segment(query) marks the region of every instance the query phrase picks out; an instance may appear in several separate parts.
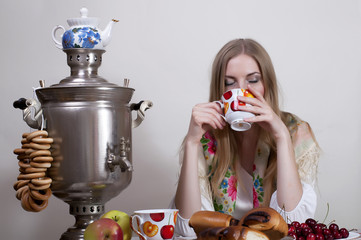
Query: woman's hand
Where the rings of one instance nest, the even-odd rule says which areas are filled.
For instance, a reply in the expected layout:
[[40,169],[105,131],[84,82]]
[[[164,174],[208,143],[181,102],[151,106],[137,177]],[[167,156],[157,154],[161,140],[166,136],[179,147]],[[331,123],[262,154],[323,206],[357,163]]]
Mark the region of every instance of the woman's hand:
[[226,124],[225,120],[223,119],[221,115],[223,111],[219,104],[215,102],[211,102],[207,103],[203,103],[199,104],[193,107],[191,119],[188,132],[186,138],[188,141],[199,142],[204,133],[211,128],[216,129],[223,129]]
[[256,123],[267,131],[271,133],[276,140],[284,134],[289,134],[287,128],[279,116],[275,113],[271,107],[266,101],[262,95],[258,92],[250,85],[247,85],[248,88],[254,96],[255,98],[240,96],[238,98],[239,101],[250,104],[252,106],[238,106],[238,110],[250,112],[256,115],[254,117],[243,119],[248,122]]
[[199,185],[199,177],[198,166],[200,145],[200,140],[205,132],[211,128],[216,129],[222,129],[226,124],[221,116],[222,110],[218,103],[213,102],[209,103],[196,104],[193,108],[189,128],[183,147],[184,147],[184,151],[181,171],[180,174],[175,199],[175,204],[179,211],[179,215],[185,218],[190,218],[194,212],[201,210],[201,191]]
[[249,89],[256,98],[242,97],[237,98],[241,101],[253,105],[251,106],[239,106],[238,109],[243,111],[247,111],[255,114],[257,116],[245,119],[245,121],[258,123],[263,128],[271,133],[277,145],[277,201],[279,206],[283,206],[287,212],[295,209],[302,197],[303,191],[301,182],[298,173],[293,146],[288,129],[281,119],[273,110],[260,93],[254,90],[253,86],[248,86]]

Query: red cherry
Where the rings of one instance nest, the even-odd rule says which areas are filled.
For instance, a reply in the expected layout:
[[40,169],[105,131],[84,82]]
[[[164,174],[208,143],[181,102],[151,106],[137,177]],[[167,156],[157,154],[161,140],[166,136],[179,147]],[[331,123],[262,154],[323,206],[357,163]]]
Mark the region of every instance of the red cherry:
[[323,229],[321,224],[316,224],[315,226],[314,224],[313,230],[315,234],[322,234],[323,233]]
[[301,223],[301,228],[305,228],[310,226],[305,223]]
[[298,237],[301,236],[302,236],[302,231],[301,227],[296,227],[295,230],[295,232]]
[[341,239],[342,237],[341,232],[340,234],[337,230],[337,233],[336,231],[333,233],[334,239]]
[[295,232],[291,232],[293,233],[288,234],[288,236],[292,237],[296,240],[297,240],[297,236]]
[[308,218],[305,222],[306,224],[312,228],[313,228],[313,225],[314,227],[317,223],[317,221],[312,218]]
[[312,229],[311,228],[307,226],[308,227],[303,228],[302,231],[302,235],[306,237],[311,233],[313,233]]
[[307,236],[306,240],[316,240],[316,235],[313,233],[309,233]]
[[316,234],[316,240],[325,240],[325,236],[322,234]]
[[342,227],[339,231],[343,239],[344,238],[348,238],[349,234],[349,231],[347,229],[343,228]]
[[327,226],[326,225],[322,223],[318,223],[322,228],[323,229],[327,228]]
[[323,235],[325,236],[325,240],[334,240],[334,238],[332,234],[326,234],[328,235]]
[[334,224],[330,224],[329,229],[331,232],[338,231],[339,230],[339,226],[337,224],[333,223]]
[[223,94],[224,99],[227,100],[231,98],[232,96],[232,91],[230,90],[231,91],[227,91],[227,92]]
[[321,230],[324,232],[321,232],[325,235],[332,235],[331,231],[330,230],[326,228],[326,229]]
[[162,221],[164,218],[164,213],[150,213],[150,216],[153,221],[158,222]]
[[172,239],[174,234],[174,227],[171,225],[166,225],[162,227],[161,230],[161,237],[164,239]]
[[300,236],[296,239],[299,240],[306,240],[304,236]]
[[288,230],[288,234],[293,233],[295,233],[295,229],[296,230],[294,226],[290,225],[292,226],[289,226]]
[[290,224],[292,225],[296,228],[302,227],[301,226],[301,225],[298,221],[294,221]]

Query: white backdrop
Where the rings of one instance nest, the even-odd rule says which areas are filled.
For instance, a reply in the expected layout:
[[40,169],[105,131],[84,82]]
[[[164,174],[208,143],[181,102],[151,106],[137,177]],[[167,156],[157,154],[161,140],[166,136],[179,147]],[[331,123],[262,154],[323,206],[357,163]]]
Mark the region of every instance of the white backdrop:
[[40,79],[45,80],[47,86],[57,83],[70,74],[65,54],[54,46],[51,37],[51,30],[57,23],[67,27],[66,18],[79,17],[79,9],[85,5],[89,10],[89,16],[101,18],[100,26],[101,30],[112,17],[121,20],[114,27],[112,40],[105,53],[99,75],[114,83],[121,85],[124,78],[131,78],[130,86],[136,89],[132,103],[145,99],[153,101],[154,107],[146,113],[146,118],[142,125],[133,131],[133,151],[134,171],[132,183],[121,194],[106,205],[106,210],[117,209],[130,213],[138,209],[167,207],[175,191],[178,168],[178,149],[187,130],[191,109],[197,103],[207,101],[211,62],[222,45],[232,39],[242,37],[254,38],[264,45],[272,57],[282,90],[283,109],[295,113],[310,123],[324,152],[319,165],[318,204],[316,219],[322,221],[326,215],[328,202],[331,207],[326,222],[334,221],[347,228],[361,228],[360,212],[361,152],[361,109],[359,105],[361,101],[361,0],[302,0],[297,1],[263,0],[254,1],[230,0],[219,1],[209,0],[110,0],[106,1],[80,0],[74,1],[24,0],[0,1],[1,84],[0,105],[2,114],[0,144],[1,153],[0,198],[0,238],[13,240],[26,239],[57,239],[75,220],[68,213],[68,205],[53,196],[46,210],[40,213],[25,212],[16,198],[12,186],[18,174],[17,160],[12,151],[20,145],[21,134],[30,130],[22,119],[22,112],[12,107],[13,101],[21,97],[32,97],[32,87],[37,87]]

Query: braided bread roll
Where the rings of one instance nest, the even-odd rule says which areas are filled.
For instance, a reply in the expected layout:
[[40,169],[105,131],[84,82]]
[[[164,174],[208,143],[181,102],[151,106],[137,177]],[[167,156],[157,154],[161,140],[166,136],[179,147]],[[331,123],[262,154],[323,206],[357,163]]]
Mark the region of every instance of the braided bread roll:
[[273,240],[280,239],[288,235],[288,225],[280,214],[275,210],[271,208],[267,207],[261,207],[259,208],[255,208],[246,213],[242,218],[239,223],[240,226],[246,226],[252,229],[260,231],[266,234],[269,238]]
[[199,211],[195,213],[194,213],[190,219],[189,222],[189,226],[193,228],[197,235],[202,231],[209,228],[222,227],[234,226],[238,224],[239,221],[230,215],[218,212],[212,211]]

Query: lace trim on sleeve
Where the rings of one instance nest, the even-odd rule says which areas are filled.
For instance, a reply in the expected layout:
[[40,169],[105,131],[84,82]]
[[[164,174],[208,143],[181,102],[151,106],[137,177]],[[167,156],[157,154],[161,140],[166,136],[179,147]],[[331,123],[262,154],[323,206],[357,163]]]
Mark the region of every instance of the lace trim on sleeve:
[[298,170],[301,180],[313,186],[314,186],[315,183],[317,179],[318,169],[318,163],[320,154],[320,150],[316,143],[312,143],[314,144],[305,152],[301,156],[296,159],[296,162],[298,166]]
[[318,167],[318,163],[320,155],[320,149],[315,139],[311,128],[308,123],[302,120],[294,114],[285,113],[287,117],[286,124],[290,132],[292,141],[294,146],[295,156],[298,170],[301,180],[313,186],[317,180]]

